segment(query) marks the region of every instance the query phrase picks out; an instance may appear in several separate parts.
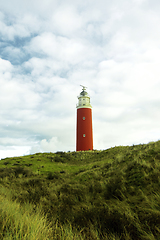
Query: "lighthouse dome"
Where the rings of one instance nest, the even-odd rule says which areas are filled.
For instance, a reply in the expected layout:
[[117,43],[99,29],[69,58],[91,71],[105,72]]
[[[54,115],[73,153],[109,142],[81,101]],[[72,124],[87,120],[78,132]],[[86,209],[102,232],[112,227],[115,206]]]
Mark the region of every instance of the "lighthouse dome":
[[88,94],[85,90],[81,90],[83,91],[79,94],[82,96],[87,96]]

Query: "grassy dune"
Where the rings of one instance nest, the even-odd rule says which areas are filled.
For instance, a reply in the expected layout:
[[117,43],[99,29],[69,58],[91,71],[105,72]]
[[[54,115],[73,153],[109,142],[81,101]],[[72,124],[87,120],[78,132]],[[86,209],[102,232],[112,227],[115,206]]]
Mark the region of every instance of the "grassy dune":
[[160,141],[147,144],[131,146],[120,146],[101,151],[75,152],[39,153],[22,157],[1,159],[0,164],[0,239],[26,239],[30,240],[53,239],[77,240],[82,239],[91,239],[95,240],[104,239],[117,240],[160,239]]

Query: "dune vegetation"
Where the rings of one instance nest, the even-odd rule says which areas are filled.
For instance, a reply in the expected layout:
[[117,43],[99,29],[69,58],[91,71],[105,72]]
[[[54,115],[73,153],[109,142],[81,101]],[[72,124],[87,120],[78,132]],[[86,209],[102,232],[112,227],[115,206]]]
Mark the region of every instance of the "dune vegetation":
[[0,239],[8,240],[12,239],[16,240],[20,239],[29,240],[84,240],[82,239],[93,240],[107,239],[114,240],[137,240],[141,239],[148,240],[160,239],[160,141],[144,144],[129,146],[120,146],[101,151],[70,152],[40,153],[19,157],[1,159],[0,164]]

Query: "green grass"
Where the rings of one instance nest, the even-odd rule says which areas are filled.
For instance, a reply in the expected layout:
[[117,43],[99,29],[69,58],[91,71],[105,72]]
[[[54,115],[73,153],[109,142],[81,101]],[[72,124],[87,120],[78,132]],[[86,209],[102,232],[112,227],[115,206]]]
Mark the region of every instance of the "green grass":
[[104,239],[116,240],[143,239],[160,239],[160,141],[132,146],[120,146],[101,151],[71,152],[43,153],[39,153],[22,157],[11,158],[7,158],[0,161],[0,211],[1,215],[0,228],[0,239],[58,239],[73,239],[77,240],[81,239],[93,239],[97,240]]

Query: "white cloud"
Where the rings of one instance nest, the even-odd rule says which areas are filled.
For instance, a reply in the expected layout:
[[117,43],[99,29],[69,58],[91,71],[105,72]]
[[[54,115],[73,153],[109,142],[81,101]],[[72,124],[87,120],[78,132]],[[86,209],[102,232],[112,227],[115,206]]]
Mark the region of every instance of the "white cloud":
[[42,54],[42,56],[47,57],[54,59],[55,63],[52,68],[58,69],[57,68],[57,66],[60,60],[61,67],[67,65],[69,69],[71,63],[73,65],[80,64],[87,61],[96,56],[97,50],[92,47],[92,44],[90,47],[85,41],[84,43],[77,39],[58,36],[55,35],[49,32],[45,32],[40,35],[32,39],[30,43],[27,48],[31,52],[38,54]]
[[42,0],[40,4],[38,0],[31,1],[33,0],[23,0],[23,2],[20,0],[12,0],[12,4],[9,0],[1,0],[0,5],[1,11],[3,11],[7,13],[7,14],[11,14],[11,16],[22,16],[26,13],[29,13],[33,15],[39,15],[45,17],[46,17],[52,13],[53,13],[54,10],[59,2],[60,1],[53,0],[55,1],[49,0]]
[[25,146],[14,146],[14,145],[11,147],[5,147],[2,149],[0,149],[0,159],[2,159],[7,157],[11,157],[22,156],[26,154],[29,150],[29,147]]
[[29,37],[30,35],[29,31],[27,31],[27,29],[22,24],[16,23],[12,25],[8,25],[3,22],[0,22],[0,28],[2,39],[2,40],[6,40],[13,41],[15,37]]
[[0,143],[1,149],[0,156],[16,155],[18,150],[21,155],[38,151],[75,150],[76,106],[77,96],[81,90],[80,84],[86,85],[91,98],[91,103],[93,107],[94,149],[103,149],[111,146],[146,142],[159,139],[160,117],[159,111],[160,103],[159,91],[160,87],[159,76],[160,50],[159,46],[160,36],[159,28],[160,20],[160,10],[158,1],[133,0],[129,1],[124,0],[104,1],[61,1],[42,0],[40,5],[37,0],[27,1],[14,0],[10,2],[1,0],[0,5],[0,27],[1,31],[0,54],[0,105],[1,111],[0,128],[1,134]]
[[13,70],[12,64],[8,61],[0,58],[0,74],[6,74],[6,72],[10,72],[9,73]]
[[1,109],[7,109],[9,110],[14,108],[23,110],[24,109],[32,109],[36,107],[39,104],[40,100],[41,100],[39,95],[35,92],[33,90],[30,85],[23,82],[17,81],[17,79],[12,78],[12,80],[8,81],[5,78],[0,80],[1,86],[0,92],[0,96],[1,104],[3,103],[3,105],[1,105]]
[[64,5],[60,7],[55,11],[55,13],[52,18],[53,27],[55,28],[58,33],[63,35],[71,37],[70,36],[70,34],[72,34],[78,31],[83,25],[83,20],[82,16],[78,13],[74,6],[74,5]]
[[[42,151],[53,152],[51,151],[56,151],[58,149],[59,151],[60,144],[57,139],[57,137],[53,137],[48,141],[45,139],[44,139],[40,142],[40,146],[42,150]],[[62,145],[61,148],[63,148]]]

